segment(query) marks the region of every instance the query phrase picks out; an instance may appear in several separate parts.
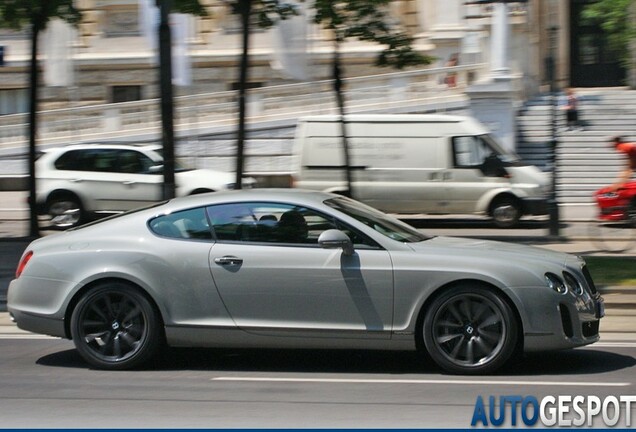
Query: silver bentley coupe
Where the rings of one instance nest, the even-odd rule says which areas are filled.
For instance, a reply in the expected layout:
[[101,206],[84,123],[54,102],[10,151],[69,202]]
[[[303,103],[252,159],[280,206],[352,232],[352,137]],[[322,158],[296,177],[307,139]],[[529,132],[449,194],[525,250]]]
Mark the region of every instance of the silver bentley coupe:
[[394,218],[351,199],[338,195],[294,189],[258,189],[204,194],[174,199],[33,241],[24,252],[8,292],[8,310],[20,329],[74,340],[77,351],[93,367],[105,369],[127,369],[141,366],[166,345],[176,347],[233,347],[422,350],[444,371],[459,374],[491,374],[519,353],[574,348],[599,340],[599,320],[604,314],[603,301],[596,290],[583,258],[532,247],[490,241],[428,236]]

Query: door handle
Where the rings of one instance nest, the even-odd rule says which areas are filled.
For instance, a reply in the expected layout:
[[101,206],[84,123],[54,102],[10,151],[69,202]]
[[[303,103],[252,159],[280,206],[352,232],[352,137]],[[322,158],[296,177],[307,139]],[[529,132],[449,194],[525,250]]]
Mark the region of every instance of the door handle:
[[79,183],[83,181],[83,179],[81,178],[76,178],[68,180],[73,183]]
[[242,264],[243,260],[243,259],[233,256],[226,256],[222,257],[218,257],[214,259],[214,263],[221,265],[238,265]]
[[132,180],[126,180],[128,181],[123,181],[123,184],[126,185],[134,185],[136,182]]

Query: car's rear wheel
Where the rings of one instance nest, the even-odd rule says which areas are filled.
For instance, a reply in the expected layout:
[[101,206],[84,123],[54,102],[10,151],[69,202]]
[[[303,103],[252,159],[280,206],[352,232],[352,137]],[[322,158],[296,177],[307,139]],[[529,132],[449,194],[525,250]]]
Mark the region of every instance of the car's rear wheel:
[[83,209],[80,201],[75,195],[69,194],[64,194],[62,195],[57,195],[50,198],[47,203],[46,212],[51,217],[51,223],[54,227],[61,228],[70,228],[78,225],[84,221],[85,217]]
[[134,287],[126,283],[118,281],[103,282],[84,294],[73,311],[71,319],[71,332],[74,343],[79,353],[90,365],[102,369],[117,370],[133,368],[147,362],[157,351],[161,344],[162,336],[159,314],[148,299]]
[[498,294],[483,285],[463,284],[452,287],[438,296],[426,310],[423,322],[423,338],[426,349],[433,360],[445,371],[458,374],[485,374],[493,372],[505,364],[514,353],[518,338],[516,317],[507,302]]
[[490,209],[490,214],[496,226],[500,228],[509,228],[515,226],[518,222],[522,215],[522,210],[520,202],[516,197],[504,195],[496,198],[492,203]]

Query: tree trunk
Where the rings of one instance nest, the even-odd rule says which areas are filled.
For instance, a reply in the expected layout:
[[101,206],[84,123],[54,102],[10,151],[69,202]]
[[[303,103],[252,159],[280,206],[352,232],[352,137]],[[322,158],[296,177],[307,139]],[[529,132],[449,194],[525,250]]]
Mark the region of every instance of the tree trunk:
[[37,112],[37,108],[38,98],[37,94],[38,88],[38,65],[37,61],[38,43],[38,37],[43,25],[41,18],[35,15],[32,20],[32,32],[31,49],[29,78],[30,82],[30,99],[28,132],[29,138],[28,169],[29,173],[29,197],[28,199],[30,212],[29,229],[29,237],[36,238],[40,235],[39,228],[36,195],[36,170],[35,166],[36,154]]
[[353,198],[354,196],[352,185],[353,181],[351,162],[350,157],[345,114],[344,99],[342,93],[341,63],[340,61],[339,44],[336,40],[334,48],[334,89],[336,96],[340,117],[342,145],[343,149],[347,187],[346,196]]
[[162,134],[163,154],[164,161],[163,172],[164,179],[163,190],[163,199],[169,199],[174,198],[176,194],[175,178],[174,125],[173,117],[174,107],[172,77],[171,36],[169,24],[169,14],[171,7],[171,0],[157,0],[161,13],[159,29],[160,77],[161,101]]
[[242,182],[244,166],[244,148],[246,121],[245,122],[246,112],[246,88],[248,79],[249,57],[249,39],[250,31],[249,24],[251,12],[251,0],[239,0],[240,13],[242,24],[242,33],[243,40],[239,76],[239,84],[238,89],[239,95],[238,99],[239,107],[239,122],[237,136],[236,171],[236,189],[242,189]]

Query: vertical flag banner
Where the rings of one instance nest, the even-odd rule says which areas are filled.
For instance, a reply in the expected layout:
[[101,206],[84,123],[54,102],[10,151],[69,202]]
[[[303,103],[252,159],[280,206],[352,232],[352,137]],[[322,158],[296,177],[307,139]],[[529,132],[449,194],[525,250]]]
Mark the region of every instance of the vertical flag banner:
[[191,67],[188,46],[188,41],[190,26],[190,16],[186,14],[170,14],[170,25],[172,36],[172,81],[174,85],[181,86],[187,86],[191,84]]
[[74,74],[72,54],[73,54],[73,44],[76,38],[76,32],[71,25],[60,19],[52,19],[45,30],[42,35],[44,52],[45,55],[43,67],[44,71],[43,77],[46,85],[54,87],[69,87],[73,85],[74,81]]
[[307,39],[308,18],[304,4],[299,2],[292,2],[297,8],[300,14],[283,20],[279,20],[273,31],[273,60],[271,63],[272,68],[276,70],[280,70],[286,75],[296,80],[303,81],[309,80],[311,77],[308,64]]
[[[191,15],[185,14],[171,13],[169,16],[169,23],[171,32],[172,48],[172,84],[179,86],[187,86],[191,84],[191,68],[188,45],[188,40],[190,32]],[[156,0],[139,0],[138,4],[139,10],[139,20],[140,32],[145,39],[148,47],[153,52],[152,62],[158,65],[158,48],[159,44],[158,39],[158,29],[160,22],[160,11],[156,4]]]

